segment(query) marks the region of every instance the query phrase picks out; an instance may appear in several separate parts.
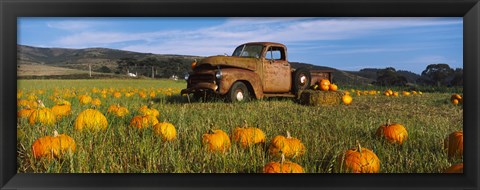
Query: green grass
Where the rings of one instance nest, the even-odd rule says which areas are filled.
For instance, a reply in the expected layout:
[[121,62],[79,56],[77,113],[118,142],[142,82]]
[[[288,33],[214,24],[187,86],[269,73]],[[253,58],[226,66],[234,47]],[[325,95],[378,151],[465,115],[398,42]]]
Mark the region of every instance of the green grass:
[[[445,136],[454,131],[463,129],[463,110],[461,106],[455,106],[449,103],[450,93],[425,93],[421,95],[390,97],[378,95],[353,96],[352,105],[343,105],[319,107],[302,106],[291,99],[267,99],[235,104],[221,102],[195,103],[188,103],[186,98],[178,95],[168,96],[159,94],[153,99],[143,99],[138,96],[126,97],[115,99],[110,96],[101,99],[102,105],[97,109],[106,114],[108,105],[120,103],[129,108],[130,114],[124,118],[120,119],[110,115],[106,115],[109,122],[108,130],[100,132],[76,131],[72,127],[76,116],[83,110],[90,106],[80,106],[77,98],[66,99],[72,103],[72,115],[65,117],[52,127],[30,126],[26,120],[18,120],[17,129],[26,135],[18,137],[17,143],[18,153],[17,164],[19,173],[30,172],[69,173],[259,173],[267,162],[279,160],[266,154],[269,142],[275,135],[284,135],[287,130],[305,144],[306,152],[304,156],[291,160],[303,166],[307,173],[333,173],[337,155],[349,148],[355,147],[357,139],[364,148],[372,149],[381,161],[381,172],[390,173],[441,173],[449,166],[462,160],[448,160],[445,152],[442,147]],[[187,85],[182,81],[154,80],[20,80],[17,87],[25,93],[44,88],[45,93],[37,96],[45,102],[47,107],[52,107],[54,102],[48,99],[54,88],[61,89],[74,87],[78,94],[89,92],[92,97],[100,97],[99,93],[90,93],[92,88],[145,89],[173,88],[176,93]],[[264,131],[267,137],[267,144],[244,149],[234,143],[226,154],[207,152],[201,144],[202,135],[210,128],[209,122],[214,124],[215,128],[221,129],[230,134],[235,127],[242,125],[244,119],[249,125],[257,127]],[[168,121],[175,125],[177,132],[177,139],[172,142],[162,142],[160,138],[153,134],[152,129],[138,130],[128,126],[130,119],[137,113],[136,109],[152,100],[156,103],[152,106],[160,111],[159,121]],[[31,146],[35,139],[47,135],[52,135],[54,130],[70,135],[76,140],[77,150],[73,155],[66,155],[59,159],[35,159],[32,155]],[[375,130],[389,119],[402,124],[408,129],[409,139],[402,145],[391,145],[374,136]]]

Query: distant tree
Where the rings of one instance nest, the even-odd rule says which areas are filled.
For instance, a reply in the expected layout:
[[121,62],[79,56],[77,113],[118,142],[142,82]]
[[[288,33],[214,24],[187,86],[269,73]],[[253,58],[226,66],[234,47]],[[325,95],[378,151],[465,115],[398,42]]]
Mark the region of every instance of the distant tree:
[[447,81],[449,77],[453,76],[454,72],[454,70],[447,64],[442,63],[438,64],[432,64],[428,65],[426,69],[422,72],[421,77],[421,81],[424,82],[428,83],[432,83],[438,86],[444,85],[448,85],[450,81]]
[[124,73],[125,73],[130,70],[129,69],[137,64],[138,64],[138,60],[133,58],[127,57],[126,58],[122,58],[117,61],[117,72]]
[[105,66],[103,66],[97,70],[98,72],[107,73],[111,73],[112,72],[110,68]]
[[451,80],[450,84],[454,86],[462,86],[463,84],[463,69],[461,68],[456,68],[453,75],[453,79]]
[[399,75],[394,68],[390,67],[383,69],[377,71],[377,79],[375,83],[378,85],[387,86],[395,85],[396,86],[402,86],[406,84],[408,82],[407,81],[406,77]]

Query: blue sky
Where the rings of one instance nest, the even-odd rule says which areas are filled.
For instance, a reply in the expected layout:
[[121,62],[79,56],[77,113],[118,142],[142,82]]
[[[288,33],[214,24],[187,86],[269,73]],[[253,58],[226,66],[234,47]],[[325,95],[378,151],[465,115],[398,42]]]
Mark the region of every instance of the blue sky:
[[254,41],[270,41],[283,43],[288,46],[289,61],[302,62],[331,67],[343,70],[355,71],[364,68],[378,68],[393,67],[399,70],[407,70],[420,74],[429,64],[440,63],[447,63],[453,68],[463,68],[463,21],[461,17],[447,18],[339,18],[329,18],[325,17],[317,18],[296,17],[290,18],[283,17],[267,18],[219,18],[215,17],[193,18],[137,18],[35,18],[23,17],[18,19],[18,44],[43,47],[79,48],[102,47],[148,53],[196,55],[203,56],[231,54],[235,47],[242,43]]

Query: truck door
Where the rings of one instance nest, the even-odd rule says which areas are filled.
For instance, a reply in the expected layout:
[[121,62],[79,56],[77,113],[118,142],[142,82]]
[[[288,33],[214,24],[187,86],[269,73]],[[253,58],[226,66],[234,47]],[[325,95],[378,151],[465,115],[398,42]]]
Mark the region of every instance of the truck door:
[[286,53],[284,47],[273,46],[269,46],[265,52],[263,63],[263,79],[264,92],[271,93],[282,93],[289,92],[291,88],[291,67],[286,58]]

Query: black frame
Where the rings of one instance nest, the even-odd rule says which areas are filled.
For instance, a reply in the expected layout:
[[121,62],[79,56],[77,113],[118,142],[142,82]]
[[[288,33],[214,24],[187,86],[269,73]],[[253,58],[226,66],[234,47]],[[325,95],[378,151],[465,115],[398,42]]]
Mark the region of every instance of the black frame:
[[[37,1],[27,0],[0,0],[1,27],[0,66],[0,143],[0,188],[5,189],[87,188],[91,189],[102,188],[143,188],[180,189],[198,188],[203,189],[258,189],[262,188],[281,189],[479,189],[478,181],[479,177],[479,111],[480,17],[480,0],[417,0],[413,1],[391,0],[273,0],[232,0],[228,1],[214,0],[159,0],[155,1],[147,0],[140,1],[128,0],[113,1],[107,0],[96,1],[90,0],[41,0]],[[466,142],[464,156],[465,165],[464,174],[381,174],[377,175],[329,174],[279,175],[245,174],[16,174],[16,137],[15,133],[16,117],[16,85],[17,17],[48,17],[64,16],[69,17],[82,16],[111,17],[120,16],[124,17],[135,16],[247,16],[257,17],[268,16],[381,16],[424,17],[429,16],[464,17],[464,97],[468,103],[464,105],[464,128]]]

